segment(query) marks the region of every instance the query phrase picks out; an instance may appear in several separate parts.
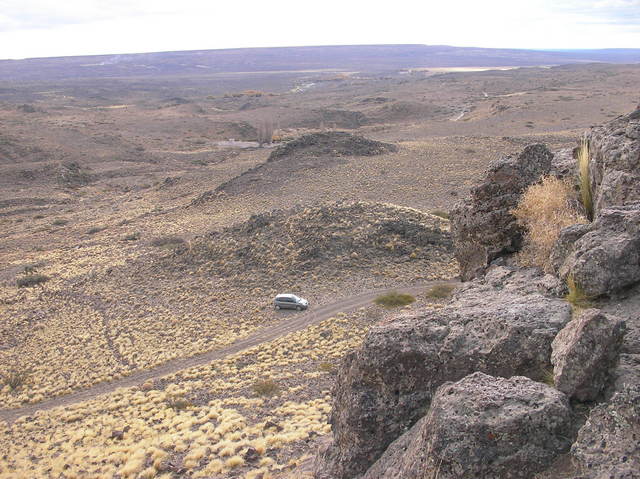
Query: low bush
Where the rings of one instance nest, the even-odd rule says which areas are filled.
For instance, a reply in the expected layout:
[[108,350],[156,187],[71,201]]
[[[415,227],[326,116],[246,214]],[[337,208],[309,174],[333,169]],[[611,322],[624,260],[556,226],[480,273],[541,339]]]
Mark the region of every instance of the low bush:
[[445,299],[450,297],[452,293],[455,288],[455,286],[447,284],[440,284],[432,287],[426,294],[427,297],[433,299]]
[[329,362],[321,362],[318,367],[319,370],[323,372],[331,373],[335,372],[336,368],[335,365]]
[[255,393],[260,396],[271,396],[276,395],[280,393],[280,388],[277,383],[270,379],[264,380],[258,380],[253,384],[252,388]]
[[11,390],[15,391],[21,388],[27,381],[29,374],[29,372],[25,370],[11,370],[1,376],[3,385],[8,385]]
[[431,214],[442,218],[447,220],[450,219],[450,216],[448,212],[441,210],[435,210],[431,212]]
[[22,277],[17,278],[16,283],[19,288],[26,287],[32,287],[47,282],[50,278],[43,274],[33,273],[23,275]]
[[396,292],[392,292],[379,296],[373,301],[377,304],[386,307],[395,307],[404,306],[415,302],[415,297],[409,294],[405,294]]
[[136,232],[123,236],[122,241],[136,241],[140,239],[142,233]]
[[523,247],[518,256],[518,262],[523,266],[537,266],[547,272],[551,272],[550,254],[561,230],[566,227],[574,224],[587,222],[586,218],[578,212],[577,203],[573,189],[570,183],[554,177],[545,177],[542,181],[529,187],[524,193],[516,209],[511,211],[519,223],[526,230]]

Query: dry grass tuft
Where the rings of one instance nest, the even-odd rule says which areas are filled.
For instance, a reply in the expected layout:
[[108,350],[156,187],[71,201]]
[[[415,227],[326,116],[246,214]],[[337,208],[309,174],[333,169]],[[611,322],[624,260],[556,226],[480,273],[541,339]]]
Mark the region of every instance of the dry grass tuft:
[[567,285],[569,292],[565,298],[575,309],[586,309],[592,307],[591,299],[575,281],[572,275],[567,278]]
[[589,220],[593,220],[593,208],[592,195],[590,181],[589,162],[590,158],[589,149],[589,144],[587,140],[583,138],[578,155],[579,179],[581,200]]
[[16,279],[16,285],[20,288],[26,287],[30,287],[45,283],[45,282],[49,281],[49,277],[43,274],[35,273],[27,274],[23,276]]
[[518,255],[518,262],[524,266],[537,266],[547,272],[551,270],[549,256],[561,230],[566,227],[574,224],[587,222],[586,218],[580,214],[574,205],[574,191],[568,182],[552,177],[545,177],[540,183],[530,186],[523,195],[516,209],[512,210],[512,213],[526,230],[522,251]]

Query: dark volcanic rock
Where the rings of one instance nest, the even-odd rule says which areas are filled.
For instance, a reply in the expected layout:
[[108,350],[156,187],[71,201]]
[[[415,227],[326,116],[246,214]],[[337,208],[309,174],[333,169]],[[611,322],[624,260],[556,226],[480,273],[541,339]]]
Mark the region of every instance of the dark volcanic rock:
[[[561,277],[573,277],[576,285],[582,289],[586,295],[595,297],[617,291],[632,285],[640,280],[640,202],[628,205],[608,208],[601,210],[595,222],[585,227],[571,227],[575,230],[564,230],[558,248],[568,249],[566,237],[575,234],[578,238],[572,246],[573,251],[566,259],[560,270]],[[561,253],[555,252],[553,256],[561,257]]]
[[552,344],[552,350],[551,361],[554,366],[554,383],[557,389],[572,397],[582,401],[596,400],[607,384],[610,371],[616,362],[624,334],[624,322],[616,318],[610,318],[595,308],[585,311],[566,325],[558,334]]
[[447,381],[456,380],[476,371],[504,377],[519,375],[540,378],[544,370],[550,368],[551,341],[570,319],[570,307],[565,301],[544,296],[538,292],[538,282],[544,278],[534,270],[516,271],[501,267],[495,267],[489,270],[484,280],[463,285],[450,305],[440,310],[428,310],[399,316],[392,322],[373,327],[359,350],[348,355],[339,372],[334,392],[334,401],[331,421],[333,426],[334,442],[325,455],[325,470],[332,479],[352,478],[364,473],[394,439],[400,436],[423,415],[437,387]]
[[294,156],[372,156],[397,151],[397,146],[373,140],[343,132],[325,132],[323,133],[314,133],[302,136],[294,140],[288,142],[272,151],[267,161],[271,162]]
[[531,478],[559,454],[570,448],[570,411],[567,399],[563,394],[552,388],[524,377],[498,378],[481,373],[475,373],[455,383],[447,383],[438,388],[427,414],[408,432],[390,446],[382,457],[368,470],[362,479],[417,479],[430,478],[449,479],[504,478]]
[[629,386],[615,394],[609,402],[597,406],[592,410],[586,423],[579,431],[577,440],[572,447],[572,454],[584,474],[579,477],[586,479],[636,479],[640,477],[640,385]]
[[598,216],[601,211],[605,208],[624,205],[634,202],[640,201],[640,109],[628,115],[620,117],[605,125],[593,129],[588,136],[591,156],[590,165],[590,173],[594,204],[594,216]]
[[456,256],[460,264],[462,280],[469,280],[481,274],[492,261],[498,257],[518,251],[522,244],[523,230],[517,223],[511,212],[516,206],[524,190],[529,186],[551,171],[553,155],[543,144],[528,145],[517,157],[509,156],[493,162],[489,167],[482,182],[471,190],[471,197],[457,204],[451,213],[452,229],[456,251]]

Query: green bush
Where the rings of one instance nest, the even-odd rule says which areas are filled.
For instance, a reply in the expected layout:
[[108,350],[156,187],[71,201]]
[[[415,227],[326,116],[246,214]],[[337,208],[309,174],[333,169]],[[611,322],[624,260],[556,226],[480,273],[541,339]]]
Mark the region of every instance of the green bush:
[[395,292],[392,292],[379,296],[373,301],[377,304],[386,307],[395,307],[404,306],[415,302],[415,299],[412,295]]
[[334,364],[327,362],[323,362],[319,364],[318,369],[323,372],[331,373],[335,372],[336,368]]
[[47,282],[50,278],[46,275],[35,273],[31,273],[29,274],[25,274],[24,276],[17,278],[16,283],[19,288],[26,287],[30,287],[41,284]]

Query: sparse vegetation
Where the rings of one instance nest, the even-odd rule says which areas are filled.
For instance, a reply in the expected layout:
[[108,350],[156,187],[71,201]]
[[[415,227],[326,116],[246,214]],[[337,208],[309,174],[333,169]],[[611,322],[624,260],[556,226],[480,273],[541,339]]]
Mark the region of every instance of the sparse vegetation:
[[22,276],[16,279],[16,283],[19,288],[31,287],[42,284],[50,280],[50,278],[43,274],[34,273],[30,273]]
[[64,219],[57,219],[52,222],[52,225],[57,226],[63,226],[67,224],[68,224],[68,220]]
[[578,160],[579,180],[581,201],[589,221],[593,219],[593,204],[590,177],[590,172],[589,167],[590,159],[589,144],[587,140],[583,138],[578,154]]
[[332,363],[324,361],[319,364],[318,369],[323,372],[330,373],[334,373],[336,369],[335,365]]
[[2,379],[2,384],[8,387],[12,392],[16,391],[26,384],[30,372],[27,370],[23,370],[13,369],[1,375],[0,374],[0,379]]
[[388,308],[395,307],[404,306],[415,302],[415,297],[409,294],[395,292],[392,292],[379,296],[373,301],[377,304]]
[[136,241],[140,239],[141,237],[141,233],[139,232],[134,232],[127,235],[122,238],[122,241]]
[[586,295],[584,291],[576,282],[573,276],[567,276],[567,287],[569,291],[565,298],[575,309],[584,309],[592,307],[592,298]]
[[186,243],[182,237],[174,235],[168,235],[153,239],[151,243],[152,246],[158,247],[173,248],[181,246]]
[[431,212],[431,214],[448,220],[450,217],[449,213],[445,211],[441,210],[435,210]]
[[444,284],[440,284],[434,286],[427,291],[426,296],[432,299],[445,299],[450,297],[455,288],[455,285]]
[[579,223],[585,223],[586,219],[580,214],[575,206],[575,200],[572,186],[567,182],[551,176],[543,178],[540,183],[530,186],[524,193],[516,209],[512,211],[518,222],[525,230],[524,243],[521,251],[518,255],[518,260],[521,265],[528,266],[536,266],[548,272],[552,269],[549,260],[550,254],[561,230],[565,227]]

